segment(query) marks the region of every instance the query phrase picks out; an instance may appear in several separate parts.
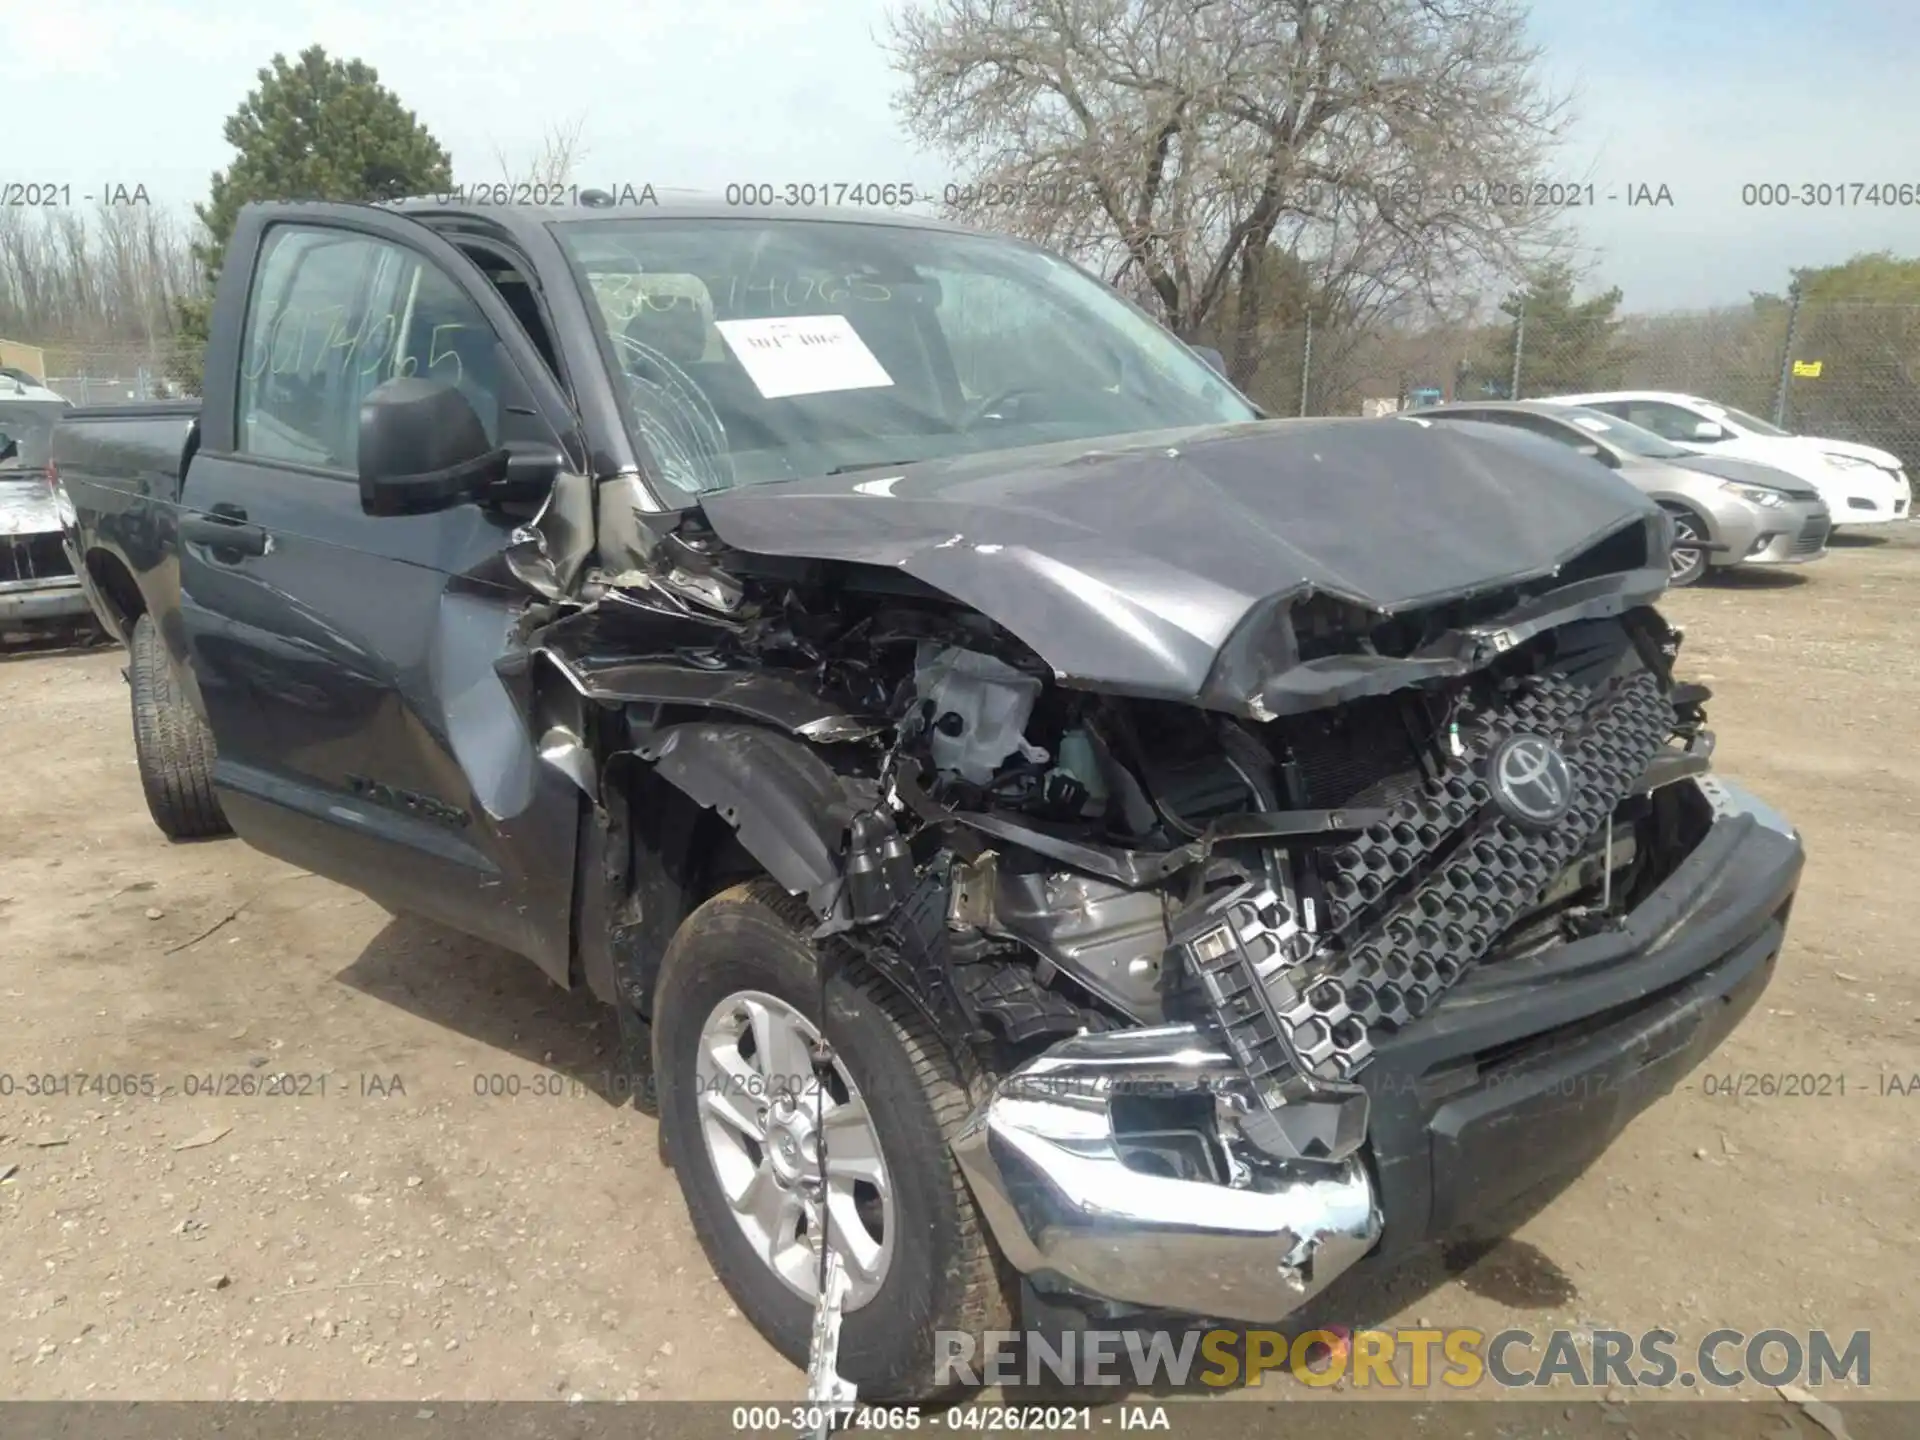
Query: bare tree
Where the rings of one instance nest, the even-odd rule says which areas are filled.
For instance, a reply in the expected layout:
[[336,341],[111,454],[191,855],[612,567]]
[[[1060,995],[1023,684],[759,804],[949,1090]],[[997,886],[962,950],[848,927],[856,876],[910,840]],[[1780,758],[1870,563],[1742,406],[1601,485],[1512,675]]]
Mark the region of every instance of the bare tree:
[[494,156],[503,180],[511,184],[544,187],[549,191],[563,189],[573,183],[576,171],[588,151],[583,141],[585,114],[570,121],[552,124],[543,135],[540,148],[529,165],[517,168],[498,145],[494,145]]
[[896,104],[911,133],[971,176],[961,215],[1065,249],[1146,298],[1177,334],[1223,341],[1236,380],[1257,370],[1276,250],[1310,280],[1311,302],[1349,326],[1423,309],[1455,310],[1457,295],[1528,267],[1566,244],[1546,194],[1533,191],[1565,126],[1565,105],[1538,85],[1521,0],[932,0],[890,17],[892,57],[908,81]]
[[120,347],[155,352],[172,332],[175,299],[198,292],[200,278],[191,258],[191,236],[169,211],[144,205],[100,205],[93,211],[0,209],[0,333],[53,347],[102,349]]

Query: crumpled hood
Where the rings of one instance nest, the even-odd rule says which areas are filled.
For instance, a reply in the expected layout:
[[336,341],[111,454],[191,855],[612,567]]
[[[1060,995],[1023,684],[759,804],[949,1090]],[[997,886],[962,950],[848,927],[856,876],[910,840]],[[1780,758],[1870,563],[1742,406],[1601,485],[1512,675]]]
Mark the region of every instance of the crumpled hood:
[[1197,696],[1223,643],[1254,607],[1273,597],[1325,591],[1384,613],[1404,610],[1542,575],[1655,508],[1627,483],[1574,452],[1529,436],[1384,418],[1274,421],[1118,437],[1107,449],[1074,442],[742,488],[705,497],[702,508],[720,539],[741,551],[897,568],[987,615],[1033,648],[1068,684],[1179,699]]
[[40,472],[0,471],[0,535],[30,535],[58,531],[61,527],[54,500]]

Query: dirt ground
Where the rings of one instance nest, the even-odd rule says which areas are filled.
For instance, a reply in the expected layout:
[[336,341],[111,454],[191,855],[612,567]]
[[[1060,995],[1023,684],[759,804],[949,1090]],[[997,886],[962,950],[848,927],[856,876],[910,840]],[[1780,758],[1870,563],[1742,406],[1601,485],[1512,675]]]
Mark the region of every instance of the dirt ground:
[[[119,651],[11,654],[0,671],[0,1175],[0,1397],[304,1399],[797,1398],[804,1383],[742,1320],[706,1267],[648,1117],[593,1094],[591,1077],[612,1059],[612,1028],[589,998],[557,991],[527,962],[407,917],[229,841],[169,846],[150,823],[139,794]],[[1719,768],[1750,784],[1802,827],[1810,857],[1778,981],[1709,1066],[1710,1071],[1844,1075],[1845,1093],[1803,1098],[1709,1096],[1702,1074],[1640,1118],[1595,1167],[1494,1250],[1417,1262],[1350,1302],[1356,1320],[1387,1325],[1670,1328],[1691,1342],[1713,1328],[1872,1331],[1872,1392],[1920,1399],[1920,1335],[1910,1323],[1920,1252],[1915,1134],[1920,1122],[1920,968],[1913,948],[1914,857],[1920,848],[1920,525],[1890,538],[1843,542],[1814,567],[1738,577],[1672,597],[1666,611],[1688,631],[1682,670],[1714,687]],[[207,1093],[265,1087],[270,1075],[296,1076],[289,1095]],[[1883,1094],[1887,1076],[1916,1077],[1911,1095]]]

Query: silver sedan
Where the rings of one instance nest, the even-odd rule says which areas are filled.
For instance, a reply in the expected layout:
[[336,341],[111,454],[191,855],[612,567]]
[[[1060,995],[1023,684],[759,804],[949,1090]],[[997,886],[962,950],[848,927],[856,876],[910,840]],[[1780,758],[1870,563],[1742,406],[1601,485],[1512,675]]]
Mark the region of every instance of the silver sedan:
[[1802,563],[1824,557],[1831,524],[1829,509],[1810,485],[1783,471],[1757,463],[1688,452],[1645,429],[1599,411],[1557,404],[1489,401],[1456,403],[1409,412],[1422,420],[1475,421],[1515,428],[1574,448],[1614,470],[1669,512],[1674,520],[1674,541],[1670,557],[1671,584],[1692,585],[1716,566]]

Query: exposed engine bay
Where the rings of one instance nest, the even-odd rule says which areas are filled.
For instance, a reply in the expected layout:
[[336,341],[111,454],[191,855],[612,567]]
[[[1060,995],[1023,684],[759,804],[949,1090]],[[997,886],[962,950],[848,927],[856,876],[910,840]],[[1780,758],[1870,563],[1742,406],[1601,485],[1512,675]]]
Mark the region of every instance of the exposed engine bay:
[[[830,767],[846,798],[838,891],[816,899],[823,927],[914,999],[955,1043],[991,1047],[1005,1068],[1077,1033],[1192,1023],[1221,1038],[1236,1063],[1242,1132],[1277,1160],[1339,1160],[1365,1138],[1365,1101],[1354,1084],[1381,1038],[1421,1018],[1468,970],[1502,963],[1611,925],[1685,853],[1687,823],[1658,781],[1705,768],[1705,752],[1674,751],[1702,735],[1704,690],[1671,682],[1679,637],[1625,585],[1656,546],[1650,527],[1630,526],[1543,580],[1395,616],[1309,593],[1270,618],[1294,677],[1357,659],[1377,667],[1365,685],[1338,678],[1299,692],[1289,713],[1266,714],[1256,691],[1239,711],[1069,688],[1031,647],[979,612],[876,567],[800,564],[737,552],[696,523],[669,537],[649,568],[587,577],[592,606],[555,619],[533,638],[588,698],[625,704],[638,732],[666,734],[679,716],[723,710],[802,738]],[[1171,1152],[1143,1162],[1183,1174],[1215,1174],[1219,1161],[1175,1138]]]

